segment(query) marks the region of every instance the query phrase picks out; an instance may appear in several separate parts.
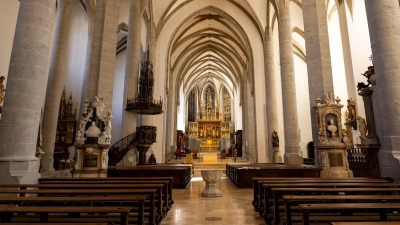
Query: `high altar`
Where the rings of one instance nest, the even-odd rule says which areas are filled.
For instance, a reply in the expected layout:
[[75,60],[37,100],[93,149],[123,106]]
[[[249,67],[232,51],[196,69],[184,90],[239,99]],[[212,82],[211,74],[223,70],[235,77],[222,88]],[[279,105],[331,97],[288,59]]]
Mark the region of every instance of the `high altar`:
[[200,152],[215,152],[215,153],[220,151],[218,141],[230,137],[231,122],[223,122],[219,115],[218,109],[212,113],[210,109],[206,115],[202,115],[202,112],[199,114],[196,122],[189,122],[189,138],[194,139],[200,140]]

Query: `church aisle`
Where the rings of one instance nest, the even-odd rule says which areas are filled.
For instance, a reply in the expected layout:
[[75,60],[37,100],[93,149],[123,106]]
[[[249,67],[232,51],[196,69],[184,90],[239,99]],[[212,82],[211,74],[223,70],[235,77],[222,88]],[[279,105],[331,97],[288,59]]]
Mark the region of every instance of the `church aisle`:
[[219,184],[219,188],[223,193],[223,197],[201,197],[201,193],[205,187],[205,183],[201,177],[194,177],[186,189],[173,189],[173,197],[175,202],[168,214],[168,216],[162,221],[161,225],[173,225],[177,224],[182,225],[193,225],[191,224],[201,225],[218,224],[222,225],[226,224],[259,225],[265,224],[262,218],[254,211],[251,203],[253,195],[252,194],[252,189],[237,189],[234,185],[226,176],[222,178]]

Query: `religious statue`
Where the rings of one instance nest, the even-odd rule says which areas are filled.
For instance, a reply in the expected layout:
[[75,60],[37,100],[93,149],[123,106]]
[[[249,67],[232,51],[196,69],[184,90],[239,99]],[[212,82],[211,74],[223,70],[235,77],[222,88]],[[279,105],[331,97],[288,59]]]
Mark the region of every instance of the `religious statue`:
[[111,138],[111,131],[110,133],[111,129],[107,127],[106,127],[105,131],[102,132],[98,140],[98,144],[110,144]]
[[85,132],[87,137],[99,137],[101,133],[100,129],[97,127],[95,122],[93,121],[91,126],[88,128],[86,132]]
[[358,127],[360,132],[360,139],[367,139],[367,135],[366,137],[367,131],[367,125],[365,119],[359,116],[357,116],[358,123]]
[[82,133],[79,129],[76,134],[76,139],[75,144],[80,145],[84,144],[85,139],[82,135]]
[[156,164],[156,158],[154,153],[153,151],[149,158],[147,162],[147,164]]
[[355,103],[352,98],[351,98],[347,100],[348,106],[347,104],[348,113],[346,115],[346,120],[350,121],[354,121],[356,120],[356,116]]
[[328,94],[329,93],[325,94],[325,104],[328,104],[326,105],[330,104],[334,104],[334,100],[333,97],[332,92],[328,92],[330,93]]
[[2,75],[0,78],[0,104],[2,103],[4,99],[4,95],[5,89],[3,82],[5,79],[4,75],[3,77]]
[[204,118],[203,117],[203,110],[201,110],[200,113],[200,119]]
[[342,129],[342,133],[343,137],[342,140],[345,145],[346,145],[347,149],[352,147],[350,146],[352,145],[351,142],[347,136],[347,132],[346,129]]
[[103,112],[105,108],[105,105],[103,101],[103,98],[99,98],[98,96],[95,96],[95,99],[93,103],[92,102],[92,107],[96,110],[95,113],[96,111],[96,116],[100,119],[104,118],[103,117]]
[[325,142],[325,136],[320,128],[318,132],[318,136],[319,144],[320,144],[324,142]]
[[279,139],[278,135],[276,131],[274,131],[272,135],[272,140],[273,138],[272,142],[272,146],[275,147],[279,147]]
[[331,119],[329,122],[329,126],[328,124],[327,129],[331,132],[331,136],[332,138],[338,136],[336,135],[337,127],[338,126],[334,125],[334,121]]
[[104,123],[106,127],[110,128],[110,130],[112,129],[111,120],[114,116],[112,115],[112,111],[110,110],[108,110],[107,113],[102,120]]

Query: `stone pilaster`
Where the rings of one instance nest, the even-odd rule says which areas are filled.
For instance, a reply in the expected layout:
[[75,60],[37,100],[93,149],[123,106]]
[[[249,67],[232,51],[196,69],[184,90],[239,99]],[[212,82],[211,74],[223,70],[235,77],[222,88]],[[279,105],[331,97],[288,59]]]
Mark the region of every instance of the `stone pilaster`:
[[39,123],[41,115],[41,109],[44,101],[43,97],[44,95],[46,79],[49,54],[55,11],[55,0],[21,0],[20,5],[12,51],[7,84],[7,93],[5,97],[0,125],[0,135],[1,139],[0,148],[0,178],[3,183],[36,183],[40,175],[37,170],[37,159],[35,156]]
[[315,109],[311,108],[315,105],[315,99],[319,98],[323,98],[324,94],[330,92],[334,93],[330,52],[329,37],[327,23],[327,14],[325,5],[325,1],[307,0],[303,0],[303,15],[306,50],[308,76],[309,92],[311,119],[313,141],[317,144],[318,138],[318,134]]
[[[275,74],[274,59],[273,36],[271,28],[272,27],[268,27],[265,32],[264,47],[264,53],[265,75],[265,82],[266,98],[267,102],[266,106],[267,120],[267,128],[268,144],[267,149],[271,149],[272,145],[272,136],[273,132],[279,130],[278,121],[277,101],[276,96],[276,87]],[[268,157],[269,162],[276,162],[273,156],[279,154],[279,148],[274,148],[274,151],[269,152]]]
[[280,0],[278,5],[279,11],[278,19],[279,33],[280,57],[282,93],[283,109],[283,113],[285,132],[285,163],[292,164],[302,164],[303,160],[300,149],[299,142],[299,133],[297,111],[296,89],[295,82],[295,75],[294,70],[292,38],[290,16],[290,5],[288,0]]
[[[137,89],[138,75],[140,65],[141,55],[140,49],[141,37],[141,6],[140,1],[131,1],[129,11],[128,34],[127,43],[127,47],[125,77],[125,82],[123,99],[124,103],[124,109],[126,108],[127,100],[129,98],[134,98],[137,93]],[[136,118],[137,114],[133,112],[129,112],[124,110],[122,116],[122,135],[123,137],[133,133],[136,128]]]
[[87,63],[89,63],[87,86],[86,97],[91,100],[96,96],[103,98],[103,102],[111,109],[112,105],[113,87],[116,55],[117,35],[119,16],[120,0],[96,0],[96,10],[93,26],[93,35],[90,50],[90,58]]
[[400,158],[400,108],[397,103],[400,99],[400,56],[400,33],[395,31],[400,30],[400,10],[398,0],[377,1],[373,0],[365,0],[366,11],[367,15],[372,51],[374,58],[374,66],[376,78],[376,86],[380,101],[379,106],[381,114],[381,122],[384,136],[380,138],[382,146],[379,152],[379,162],[381,170],[381,175],[391,177],[398,181],[400,180],[400,175],[398,172],[400,168],[399,160]]
[[66,64],[68,48],[69,29],[73,4],[75,0],[65,0],[63,1],[58,1],[58,5],[56,23],[51,60],[48,78],[43,120],[43,150],[45,153],[42,157],[42,171],[45,172],[54,171],[53,164],[54,144],[55,142],[60,100],[66,77]]
[[372,98],[372,95],[373,91],[369,88],[364,88],[360,93],[359,91],[359,95],[363,97],[365,113],[366,115],[367,126],[368,132],[367,138],[369,139],[373,139],[377,141],[378,144],[379,142],[376,132],[375,120],[374,113]]

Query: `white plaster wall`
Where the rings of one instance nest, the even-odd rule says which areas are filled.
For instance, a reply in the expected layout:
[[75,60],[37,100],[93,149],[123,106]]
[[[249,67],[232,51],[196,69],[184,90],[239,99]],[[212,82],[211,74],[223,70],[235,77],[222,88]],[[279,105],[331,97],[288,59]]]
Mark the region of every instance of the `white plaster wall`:
[[88,18],[85,10],[82,5],[79,1],[75,1],[72,11],[71,16],[70,28],[70,32],[68,40],[68,46],[66,68],[66,74],[67,74],[65,83],[66,89],[67,99],[70,95],[72,93],[74,107],[78,108],[77,114],[80,115],[79,108],[81,99],[86,57],[88,38]]
[[177,112],[178,110],[177,117],[177,130],[180,130],[185,131],[185,100],[183,91],[183,87],[181,86],[179,90],[179,99],[180,103],[178,107],[177,105]]
[[[8,74],[10,60],[13,43],[14,36],[20,3],[18,0],[0,0],[0,59],[0,76],[3,76],[7,78]],[[6,79],[4,83],[6,87],[7,79]]]
[[116,57],[116,63],[114,77],[113,100],[113,106],[112,110],[115,117],[112,120],[112,127],[115,129],[112,129],[112,138],[111,142],[112,144],[118,141],[123,138],[121,129],[122,125],[122,121],[123,105],[124,101],[123,97],[124,89],[125,74],[126,60],[126,50],[120,52]]
[[344,62],[343,55],[342,44],[340,30],[339,20],[337,10],[328,22],[328,27],[330,46],[331,61],[332,67],[332,72],[334,88],[335,99],[337,95],[342,100],[341,102],[344,106],[342,112],[342,121],[345,121],[345,111],[347,108],[347,103],[348,95],[346,78]]
[[300,148],[303,153],[303,157],[307,157],[307,151],[306,146],[308,142],[312,141],[311,117],[310,112],[309,88],[308,85],[308,75],[307,66],[305,62],[300,58],[298,56],[294,56],[294,63],[295,73],[296,87],[297,107],[298,119],[298,123],[300,139]]
[[130,1],[128,0],[120,0],[120,9],[119,20],[119,24],[123,22],[126,22],[124,23],[128,24],[129,18],[129,11]]
[[297,27],[303,31],[304,31],[303,13],[303,11],[301,7],[292,1],[290,2],[291,24],[292,28],[295,27]]
[[141,43],[143,47],[143,51],[146,52],[147,52],[148,47],[147,38],[147,22],[144,17],[142,17],[141,38]]

